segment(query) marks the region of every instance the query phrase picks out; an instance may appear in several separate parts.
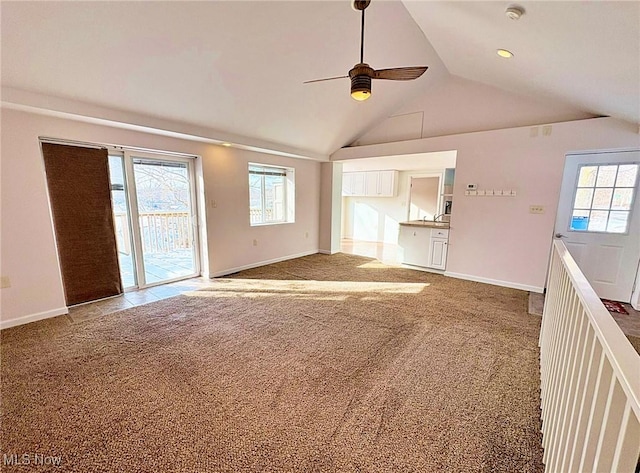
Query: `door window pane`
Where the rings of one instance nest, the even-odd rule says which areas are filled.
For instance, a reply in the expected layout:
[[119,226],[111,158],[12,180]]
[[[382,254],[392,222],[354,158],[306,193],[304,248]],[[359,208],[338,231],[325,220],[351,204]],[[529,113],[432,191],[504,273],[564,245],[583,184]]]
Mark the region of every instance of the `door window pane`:
[[619,168],[618,174],[616,182],[616,187],[634,187],[638,171],[638,165],[633,164],[631,165],[621,165]]
[[189,276],[196,274],[196,265],[193,229],[190,173],[187,163],[179,161],[143,159],[135,158],[133,162],[138,208],[138,220],[142,243],[142,255],[146,285]]
[[591,208],[591,206],[593,195],[593,189],[586,188],[584,189],[578,189],[576,193],[575,203],[574,204],[574,208],[579,209],[587,209]]
[[588,229],[590,231],[599,231],[601,232],[606,230],[607,223],[608,217],[609,212],[605,211],[591,211],[589,220]]
[[578,185],[578,187],[594,187],[598,166],[583,166],[580,171]]
[[610,207],[613,189],[609,188],[605,188],[603,189],[596,189],[594,193],[594,197],[592,205],[592,208],[597,209],[609,209]]
[[608,223],[607,228],[607,232],[616,233],[625,233],[629,216],[629,212],[623,211],[611,211],[610,214]]
[[613,196],[613,201],[611,207],[614,210],[630,210],[633,196],[633,188],[622,188],[620,189],[615,189]]
[[595,165],[581,166],[579,173],[575,193],[573,210],[569,227],[570,231],[585,231],[619,233],[627,233],[638,174],[639,164],[608,164],[599,166]]
[[129,213],[127,199],[125,189],[125,180],[123,164],[123,157],[110,155],[109,158],[109,169],[110,173],[113,214],[115,226],[118,257],[123,288],[131,288],[136,286],[134,257],[132,249],[132,242],[129,221]]
[[616,178],[617,170],[618,166],[599,166],[598,174],[596,183],[596,187],[613,187]]

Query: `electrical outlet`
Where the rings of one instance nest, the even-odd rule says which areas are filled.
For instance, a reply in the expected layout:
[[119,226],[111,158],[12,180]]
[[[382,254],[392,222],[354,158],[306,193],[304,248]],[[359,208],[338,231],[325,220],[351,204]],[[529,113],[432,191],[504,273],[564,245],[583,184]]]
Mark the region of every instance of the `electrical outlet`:
[[534,214],[543,214],[544,212],[544,206],[538,205],[530,205],[529,209],[529,213]]
[[10,288],[11,286],[11,282],[9,277],[7,276],[0,276],[0,288]]
[[257,239],[253,239],[253,246],[257,246],[258,244],[258,243]]

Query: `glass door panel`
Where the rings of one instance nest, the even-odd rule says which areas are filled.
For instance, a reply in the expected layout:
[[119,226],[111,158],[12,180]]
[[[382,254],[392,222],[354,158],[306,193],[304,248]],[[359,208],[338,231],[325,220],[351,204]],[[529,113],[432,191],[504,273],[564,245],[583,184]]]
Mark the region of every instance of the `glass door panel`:
[[149,158],[141,158],[133,156],[133,171],[135,182],[137,209],[141,248],[141,260],[145,286],[196,275],[198,269],[197,264],[194,234],[193,207],[193,196],[190,163],[184,160],[169,160]]
[[122,156],[109,155],[109,165],[113,214],[115,226],[116,238],[121,279],[122,279],[123,289],[132,288],[136,286],[136,279],[135,260],[133,252],[131,234],[129,222],[130,218],[125,187],[126,183]]

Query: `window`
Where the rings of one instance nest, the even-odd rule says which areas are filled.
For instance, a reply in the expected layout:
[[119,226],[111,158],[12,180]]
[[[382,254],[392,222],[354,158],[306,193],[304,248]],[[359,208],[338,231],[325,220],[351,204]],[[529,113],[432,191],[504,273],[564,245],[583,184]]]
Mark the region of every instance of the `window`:
[[249,170],[250,225],[258,225],[294,222],[294,169],[278,167],[250,163]]
[[628,230],[630,213],[633,205],[639,165],[635,164],[605,164],[603,165],[584,165],[580,167],[570,226],[571,231],[601,232],[608,233],[626,233]]

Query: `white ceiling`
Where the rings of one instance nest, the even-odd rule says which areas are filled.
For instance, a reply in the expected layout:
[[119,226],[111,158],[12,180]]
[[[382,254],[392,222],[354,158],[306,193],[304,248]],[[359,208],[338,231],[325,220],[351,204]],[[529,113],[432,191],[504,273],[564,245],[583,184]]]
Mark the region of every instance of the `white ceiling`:
[[[636,1],[472,1],[418,1],[404,0],[405,5],[440,56],[451,74],[506,90],[559,101],[594,115],[609,115],[635,123],[640,123],[640,2]],[[517,21],[508,19],[504,12],[513,2],[525,8],[525,14]],[[508,60],[498,57],[496,51],[499,47],[514,52],[514,57]]]
[[[428,64],[430,70],[418,80],[409,82],[374,81],[372,98],[361,104],[350,99],[348,79],[304,85],[305,80],[345,74],[358,61],[360,15],[351,9],[349,0],[332,1],[86,2],[1,2],[2,87],[80,102],[130,115],[136,125],[142,116],[207,129],[211,139],[224,132],[246,138],[244,144],[251,145],[251,139],[326,156],[361,136],[430,91],[454,89],[442,86],[458,76],[536,99],[552,100],[571,116],[609,115],[640,123],[640,2],[522,2],[528,13],[517,23],[503,16],[508,2],[373,1],[366,14],[365,61],[377,68]],[[524,108],[514,115],[504,106],[499,126],[512,126],[515,115],[519,125],[539,119]],[[435,108],[427,109],[431,120],[453,107],[441,96]],[[469,114],[464,129],[487,126],[481,114]],[[494,55],[497,47],[510,48],[517,56],[507,62]],[[483,90],[475,84],[469,93]],[[465,86],[458,80],[455,89]]]
[[271,1],[241,2],[2,2],[2,86],[11,87],[200,126],[282,144],[327,155],[356,138],[365,129],[393,113],[398,104],[448,73],[401,2],[379,2],[367,10],[365,60],[375,68],[429,64],[430,70],[420,79],[410,82],[375,81],[371,99],[359,104],[349,97],[349,79],[303,85],[305,80],[344,75],[359,59],[360,17],[347,0],[315,2]]

